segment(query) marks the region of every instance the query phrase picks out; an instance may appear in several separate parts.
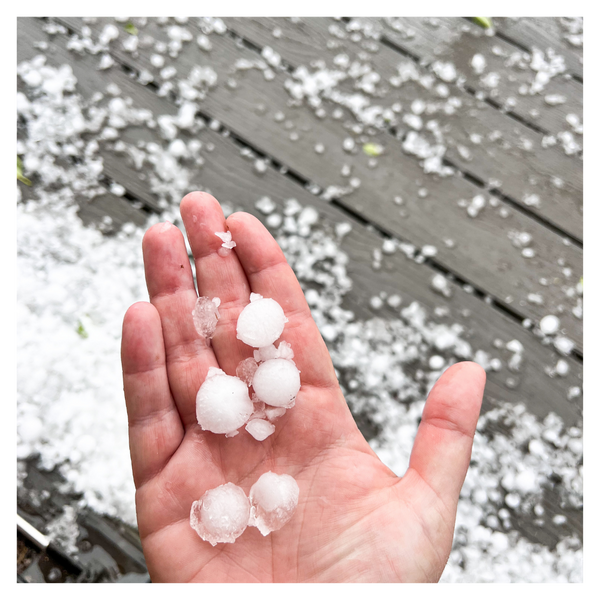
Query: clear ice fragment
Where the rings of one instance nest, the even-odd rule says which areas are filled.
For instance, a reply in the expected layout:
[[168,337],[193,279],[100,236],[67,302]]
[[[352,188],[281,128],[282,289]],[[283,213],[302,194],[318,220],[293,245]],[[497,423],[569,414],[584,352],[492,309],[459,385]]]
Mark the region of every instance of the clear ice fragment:
[[278,347],[277,352],[277,358],[281,358],[291,360],[294,358],[294,353],[292,348],[290,344],[284,341],[281,341]]
[[242,489],[232,483],[227,483],[205,493],[199,500],[193,502],[190,515],[190,525],[202,539],[214,546],[218,543],[233,543],[243,532],[246,528],[250,517],[250,501]]
[[227,434],[233,432],[246,423],[253,411],[254,406],[248,395],[248,387],[242,380],[237,377],[216,373],[211,374],[209,369],[209,374],[199,390],[196,399],[196,414],[198,422],[202,429],[219,434]]
[[263,298],[259,295],[251,294],[250,303],[242,311],[239,316],[237,324],[237,338],[243,342],[255,348],[262,348],[270,345],[278,339],[283,331],[285,324],[287,320],[281,307],[275,300],[268,298]]
[[262,441],[271,435],[275,431],[275,427],[273,424],[266,420],[258,418],[254,418],[249,421],[246,426],[246,430],[258,441]]
[[232,240],[232,235],[230,231],[225,232],[215,232],[215,235],[219,237],[222,241],[222,247],[228,249],[232,249],[236,246],[236,242]]
[[286,413],[287,408],[277,407],[266,407],[264,412],[268,420],[272,422]]
[[251,357],[240,362],[236,368],[236,375],[249,386],[251,385],[254,374],[258,367],[257,361]]
[[278,475],[270,471],[261,476],[251,489],[249,495],[251,506],[249,525],[257,527],[263,536],[280,529],[292,518],[298,503],[299,493],[299,488],[294,478],[286,474]]
[[253,380],[253,388],[258,398],[270,406],[290,408],[294,405],[296,396],[300,388],[300,373],[293,361],[280,358],[268,360],[262,363],[255,372]]
[[216,328],[219,317],[220,317],[218,309],[220,302],[220,298],[210,298],[201,296],[197,300],[194,308],[192,314],[194,325],[199,335],[205,338],[207,341],[211,339]]
[[[257,399],[254,402],[254,410],[249,420],[256,419],[262,419],[266,418],[266,410],[265,412],[266,407],[265,403]],[[256,395],[253,396],[256,398]]]

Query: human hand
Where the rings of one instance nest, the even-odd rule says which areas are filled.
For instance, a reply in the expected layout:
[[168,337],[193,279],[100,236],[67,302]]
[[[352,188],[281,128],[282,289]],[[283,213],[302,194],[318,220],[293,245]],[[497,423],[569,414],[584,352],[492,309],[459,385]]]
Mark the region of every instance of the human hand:
[[[221,298],[220,319],[210,347],[196,332],[191,315],[197,295],[183,237],[177,227],[162,223],[149,228],[143,240],[143,255],[150,302],[135,303],[126,313],[123,326],[122,361],[139,531],[150,576],[154,582],[411,582],[439,580],[451,550],[458,497],[466,474],[485,383],[485,371],[475,363],[461,362],[446,370],[428,396],[406,474],[399,478],[381,462],[358,429],[341,392],[329,354],[311,314],[298,281],[275,240],[257,219],[246,213],[236,213],[225,219],[219,203],[209,194],[194,192],[182,199],[180,209],[195,261],[199,295]],[[252,355],[252,349],[236,338],[236,320],[252,292],[276,299],[289,320],[280,338],[290,343],[302,378],[295,406],[276,422],[276,432],[260,443],[243,429],[233,439],[203,431],[196,421],[195,398],[211,365],[234,375],[238,362]],[[189,526],[190,506],[208,490],[231,481],[247,492],[260,475],[269,470],[294,477],[300,488],[299,504],[291,521],[265,538],[251,526],[232,544],[209,545]],[[222,243],[214,232],[231,230],[237,248],[223,258],[216,252]]]

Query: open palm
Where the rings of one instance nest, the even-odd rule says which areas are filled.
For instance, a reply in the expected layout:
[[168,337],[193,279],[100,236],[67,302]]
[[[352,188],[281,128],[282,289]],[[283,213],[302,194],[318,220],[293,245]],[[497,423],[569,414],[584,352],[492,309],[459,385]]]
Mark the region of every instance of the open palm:
[[[326,347],[313,320],[299,284],[277,243],[257,219],[247,213],[235,213],[226,220],[218,202],[208,194],[195,192],[182,199],[180,209],[196,265],[198,294],[195,287],[183,237],[177,228],[165,222],[151,227],[144,237],[143,252],[150,303],[137,302],[126,313],[123,326],[122,357],[139,532],[152,581],[239,582],[375,582],[438,581],[450,553],[458,498],[467,469],[485,382],[485,372],[473,363],[461,362],[446,371],[429,395],[406,474],[400,479],[379,460],[358,429],[344,400]],[[277,421],[275,433],[260,443],[243,430],[234,438],[202,431],[195,418],[195,398],[209,367],[214,366],[234,375],[237,364],[254,350],[236,338],[236,322],[252,291],[277,300],[289,320],[280,338],[292,344],[302,383],[295,407]],[[265,538],[251,526],[232,544],[209,545],[189,525],[190,505],[208,490],[231,481],[247,492],[264,471],[293,475],[300,488],[299,504],[291,522]],[[221,298],[219,323],[210,347],[195,331],[191,314],[198,295]],[[214,233],[230,229],[238,246],[226,257],[217,254],[222,241]]]

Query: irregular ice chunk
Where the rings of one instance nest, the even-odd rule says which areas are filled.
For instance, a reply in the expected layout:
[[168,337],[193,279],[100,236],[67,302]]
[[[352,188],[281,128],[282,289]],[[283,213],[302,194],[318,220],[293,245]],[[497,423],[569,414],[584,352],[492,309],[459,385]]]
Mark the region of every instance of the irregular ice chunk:
[[257,361],[251,357],[240,362],[236,368],[236,375],[249,386],[251,385],[254,374],[258,367]]
[[274,344],[258,349],[254,351],[254,359],[258,362],[262,362],[270,359],[279,358],[283,358],[291,361],[295,356],[290,344],[282,340],[277,348],[276,348]]
[[261,348],[274,343],[280,336],[287,321],[282,308],[275,300],[257,295],[251,293],[250,302],[241,312],[237,323],[237,338],[249,345],[256,348]]
[[211,374],[210,373],[198,391],[196,402],[196,413],[198,422],[202,429],[219,434],[225,434],[232,433],[247,422],[254,409],[254,406],[248,395],[248,387],[240,378],[223,374]]
[[194,308],[192,314],[194,325],[199,335],[205,338],[207,341],[211,339],[213,335],[220,317],[218,309],[221,301],[218,297],[212,299],[201,296],[197,300]]
[[266,407],[264,412],[268,420],[272,422],[276,419],[282,416],[286,413],[286,408],[278,407]]
[[205,493],[199,500],[193,502],[190,515],[190,525],[204,541],[208,541],[213,547],[218,543],[233,543],[243,532],[246,528],[250,517],[251,506],[248,498],[242,489],[232,483],[227,483]]
[[267,416],[265,411],[266,407],[265,403],[261,401],[257,398],[256,394],[254,394],[252,399],[254,404],[254,410],[249,420],[258,419],[263,419]]
[[257,527],[263,536],[282,527],[291,519],[297,506],[299,495],[299,488],[294,478],[286,474],[278,475],[270,471],[261,476],[251,489],[249,494],[251,505],[251,511],[249,525]]
[[272,434],[275,430],[275,426],[273,424],[266,420],[258,418],[254,418],[249,421],[246,426],[246,430],[257,440],[262,441]]
[[259,366],[254,375],[253,382],[253,387],[256,394],[260,400],[271,406],[289,408],[294,405],[296,396],[300,388],[300,373],[293,361],[280,358],[265,361]]
[[225,232],[215,232],[215,235],[219,237],[222,241],[222,248],[232,249],[236,246],[236,242],[232,240],[232,235],[230,231]]

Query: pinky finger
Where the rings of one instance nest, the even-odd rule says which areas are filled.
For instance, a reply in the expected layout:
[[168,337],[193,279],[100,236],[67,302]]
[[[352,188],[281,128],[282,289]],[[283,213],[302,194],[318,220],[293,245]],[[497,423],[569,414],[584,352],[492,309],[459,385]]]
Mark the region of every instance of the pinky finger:
[[160,317],[157,310],[151,303],[139,302],[130,307],[125,316],[123,325],[121,355],[123,371],[124,390],[129,422],[129,441],[134,480],[137,489],[162,469],[177,449],[183,439],[184,431],[180,416],[170,391],[166,367],[165,350]]

